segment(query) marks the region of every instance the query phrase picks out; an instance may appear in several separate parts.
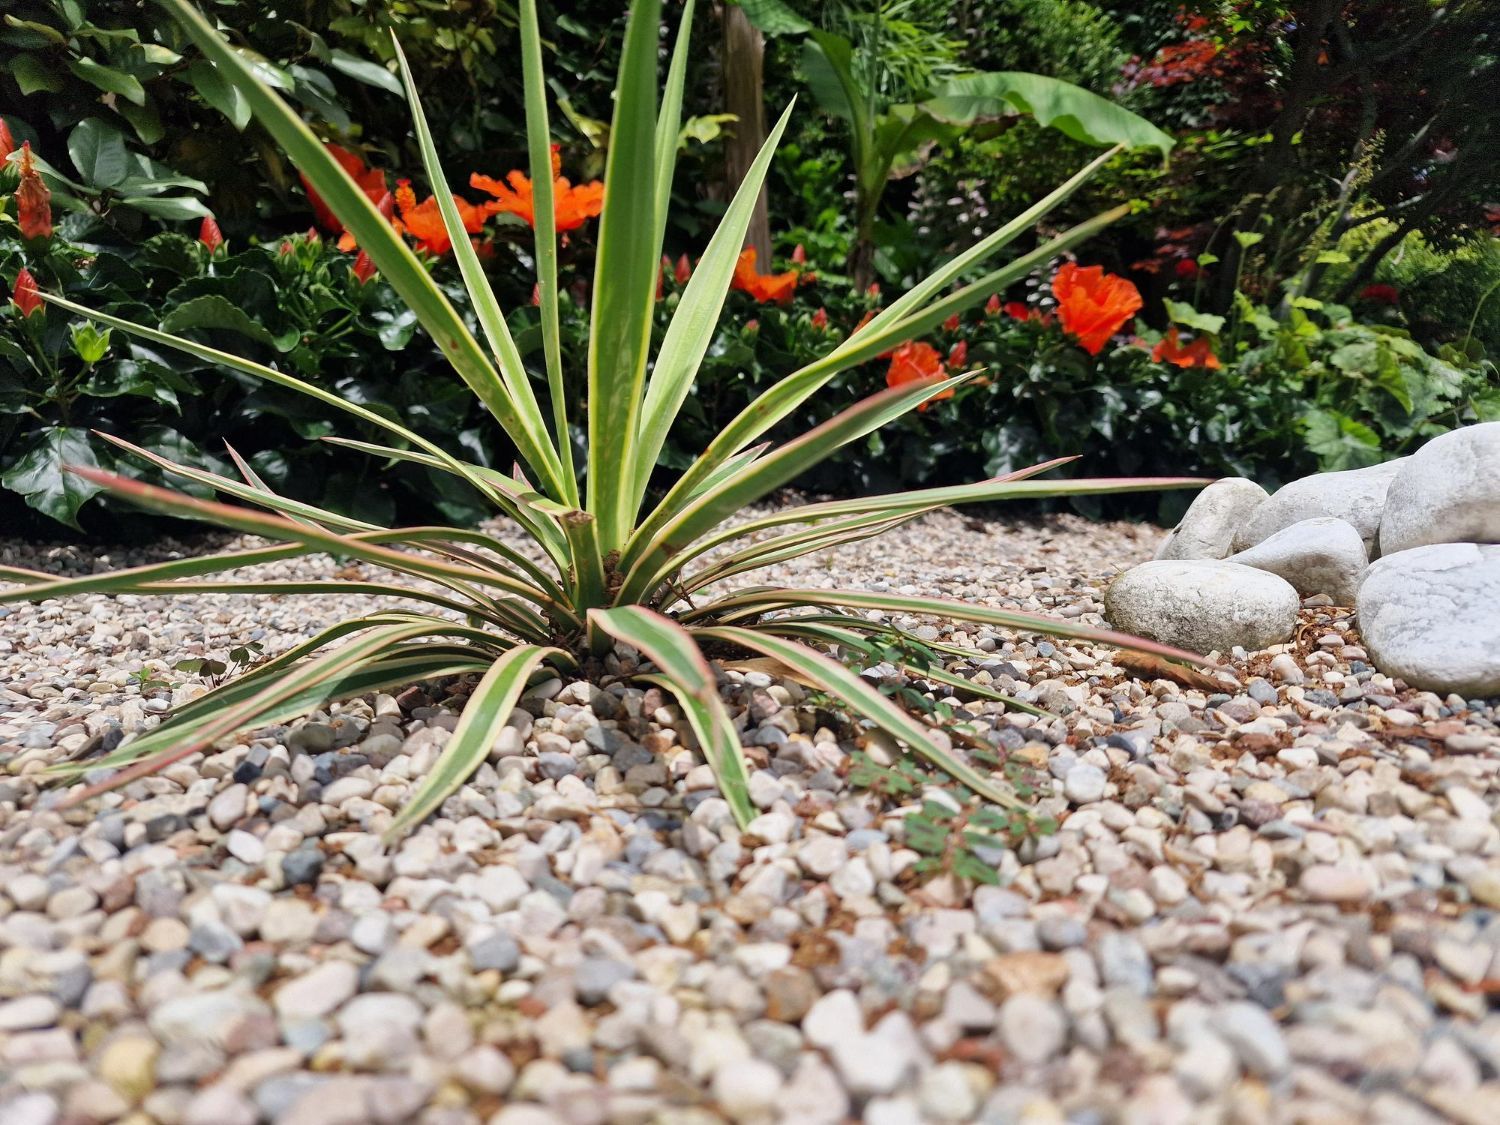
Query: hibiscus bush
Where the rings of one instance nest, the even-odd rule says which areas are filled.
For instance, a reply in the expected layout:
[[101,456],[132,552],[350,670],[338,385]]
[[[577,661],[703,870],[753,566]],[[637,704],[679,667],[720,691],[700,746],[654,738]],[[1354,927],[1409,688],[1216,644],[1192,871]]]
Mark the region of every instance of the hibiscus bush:
[[[1283,320],[1242,298],[1233,317],[1213,317],[1175,300],[1149,310],[1131,282],[1100,267],[1062,261],[974,312],[951,318],[937,330],[842,376],[852,394],[939,374],[979,370],[980,376],[849,448],[803,483],[814,489],[873,491],[901,482],[934,484],[1013,471],[1051,450],[1068,450],[1081,458],[1063,471],[1082,475],[1169,473],[1248,476],[1272,487],[1310,472],[1356,467],[1409,452],[1428,437],[1457,425],[1500,417],[1500,385],[1493,365],[1439,357],[1421,348],[1398,325],[1358,319],[1344,307],[1293,308]],[[804,353],[869,317],[882,304],[879,289],[855,294],[845,285],[813,277],[803,268],[798,283],[784,287],[779,300],[765,301],[749,286],[735,296],[743,322],[722,329],[709,352],[693,409],[680,419],[666,453],[690,449],[724,412],[734,413],[770,383],[785,357]],[[1128,513],[1172,519],[1183,500],[1073,497],[1068,503],[1091,514]],[[822,421],[827,414],[809,411],[795,426]],[[665,307],[670,308],[676,283],[668,279]],[[1148,328],[1147,314],[1167,327]]]
[[304,499],[341,505],[370,519],[437,504],[459,519],[473,515],[471,502],[415,464],[384,470],[347,450],[315,440],[331,432],[334,411],[275,387],[256,384],[191,356],[152,346],[39,303],[34,287],[69,296],[121,317],[129,316],[217,347],[247,351],[451,444],[470,442],[475,421],[470,403],[440,374],[439,358],[424,338],[414,340],[416,321],[381,280],[361,279],[356,259],[316,234],[291,236],[266,245],[235,245],[208,219],[196,237],[166,231],[134,245],[114,243],[98,224],[69,215],[46,238],[24,237],[6,200],[0,203],[0,279],[10,300],[0,304],[0,520],[17,531],[33,521],[36,533],[51,536],[65,525],[112,537],[128,533],[141,522],[136,514],[121,522],[95,487],[61,469],[65,463],[111,468],[122,460],[120,447],[93,432],[101,429],[157,453],[201,467],[228,467],[231,446],[264,479]]

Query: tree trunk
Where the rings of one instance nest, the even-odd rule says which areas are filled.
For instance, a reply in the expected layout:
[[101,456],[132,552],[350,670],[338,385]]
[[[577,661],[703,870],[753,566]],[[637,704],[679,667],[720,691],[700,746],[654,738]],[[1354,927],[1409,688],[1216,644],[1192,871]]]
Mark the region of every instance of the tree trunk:
[[[1297,26],[1292,62],[1283,93],[1283,103],[1271,128],[1272,142],[1261,150],[1249,179],[1250,191],[1242,202],[1241,217],[1234,229],[1254,230],[1285,184],[1300,175],[1296,154],[1296,139],[1314,102],[1323,92],[1320,60],[1324,36],[1339,14],[1342,0],[1305,0],[1292,8]],[[1221,312],[1231,307],[1246,250],[1232,239],[1223,245],[1218,275],[1213,286],[1211,306]]]
[[[725,111],[737,117],[725,142],[725,168],[728,194],[732,195],[746,176],[766,138],[767,131],[763,92],[764,39],[737,4],[724,4],[723,9],[722,69],[725,95]],[[771,249],[766,188],[762,186],[746,236],[745,245],[756,250],[761,270],[770,269]]]

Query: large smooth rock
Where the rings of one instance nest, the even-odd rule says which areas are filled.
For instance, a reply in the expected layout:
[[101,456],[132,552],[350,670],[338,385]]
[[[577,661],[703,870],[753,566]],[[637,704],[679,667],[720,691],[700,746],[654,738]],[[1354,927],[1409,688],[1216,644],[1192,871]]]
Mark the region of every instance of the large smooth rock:
[[1261,486],[1247,479],[1230,477],[1216,480],[1200,492],[1180,521],[1158,548],[1155,558],[1161,560],[1223,559],[1229,554],[1235,533],[1247,520],[1253,511],[1270,497]]
[[1357,612],[1361,635],[1376,667],[1390,675],[1400,677],[1416,688],[1477,698],[1500,695],[1500,545],[1435,544],[1388,555],[1371,566],[1358,593]]
[[1153,640],[1203,653],[1228,650],[1237,645],[1252,651],[1285,641],[1295,629],[1300,600],[1296,590],[1282,577],[1236,563],[1208,560],[1160,560],[1141,564],[1118,577],[1105,594],[1106,617],[1115,628]]
[[1405,460],[1390,485],[1379,532],[1381,554],[1391,554],[1434,543],[1500,543],[1500,421],[1470,426],[1436,437]]
[[1258,544],[1225,560],[1277,575],[1285,579],[1304,597],[1325,594],[1337,605],[1353,606],[1368,559],[1365,543],[1357,529],[1342,519],[1323,517],[1299,522],[1275,533]]
[[1367,468],[1313,475],[1287,484],[1256,509],[1235,535],[1233,548],[1236,552],[1246,550],[1293,524],[1314,518],[1331,517],[1344,520],[1357,530],[1371,556],[1378,553],[1378,535],[1388,487],[1407,459],[1400,459]]

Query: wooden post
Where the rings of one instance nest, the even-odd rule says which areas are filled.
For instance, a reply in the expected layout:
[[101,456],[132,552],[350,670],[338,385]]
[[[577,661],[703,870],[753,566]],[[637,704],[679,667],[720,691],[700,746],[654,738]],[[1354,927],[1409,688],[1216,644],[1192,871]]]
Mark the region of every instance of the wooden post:
[[[726,199],[736,190],[748,172],[767,136],[763,91],[764,38],[760,31],[753,26],[737,4],[722,5],[723,25],[722,70],[725,94],[725,111],[737,117],[725,142]],[[770,270],[771,246],[766,189],[762,187],[746,236],[745,245],[756,250],[760,270]]]

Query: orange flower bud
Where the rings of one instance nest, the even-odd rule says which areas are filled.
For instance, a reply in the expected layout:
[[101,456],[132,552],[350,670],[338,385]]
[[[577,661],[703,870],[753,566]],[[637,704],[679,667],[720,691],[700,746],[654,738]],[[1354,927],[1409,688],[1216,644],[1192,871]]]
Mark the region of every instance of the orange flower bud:
[[53,231],[50,201],[50,193],[34,165],[29,142],[23,142],[20,166],[21,181],[16,193],[19,225],[23,238],[38,239],[50,237]]
[[44,305],[33,277],[28,270],[23,267],[17,275],[13,293],[12,301],[23,317],[29,317],[44,310]]
[[213,255],[223,246],[225,241],[220,228],[215,219],[210,216],[202,220],[198,237],[199,242]]

